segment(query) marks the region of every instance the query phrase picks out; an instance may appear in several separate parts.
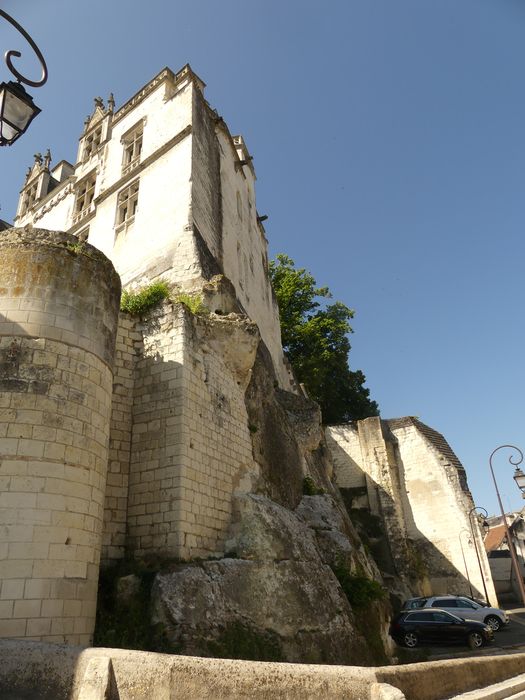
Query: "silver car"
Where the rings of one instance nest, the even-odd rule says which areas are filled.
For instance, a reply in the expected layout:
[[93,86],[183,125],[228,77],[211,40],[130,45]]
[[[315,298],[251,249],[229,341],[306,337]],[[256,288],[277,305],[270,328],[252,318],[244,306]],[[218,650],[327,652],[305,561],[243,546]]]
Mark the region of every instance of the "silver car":
[[403,609],[428,608],[436,608],[443,609],[460,617],[483,622],[491,627],[494,631],[498,631],[503,626],[509,623],[509,619],[505,611],[500,609],[482,606],[467,597],[448,595],[440,596],[422,597],[406,601]]

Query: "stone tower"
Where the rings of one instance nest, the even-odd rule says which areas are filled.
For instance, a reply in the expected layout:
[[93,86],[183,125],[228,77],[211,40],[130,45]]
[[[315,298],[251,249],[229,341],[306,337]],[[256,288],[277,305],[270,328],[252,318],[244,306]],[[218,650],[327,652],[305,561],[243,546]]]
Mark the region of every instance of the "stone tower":
[[121,282],[107,258],[87,244],[80,246],[73,235],[29,228],[5,230],[0,237],[0,529],[0,637],[25,637],[88,645],[94,629],[108,451],[109,427],[113,374],[112,370]]

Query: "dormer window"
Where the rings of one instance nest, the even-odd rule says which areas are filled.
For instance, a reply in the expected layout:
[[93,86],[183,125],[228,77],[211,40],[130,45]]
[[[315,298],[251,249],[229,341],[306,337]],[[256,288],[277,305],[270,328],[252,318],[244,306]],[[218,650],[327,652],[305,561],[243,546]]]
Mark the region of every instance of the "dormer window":
[[28,212],[33,206],[36,202],[37,196],[37,183],[35,183],[27,189],[23,196],[23,200],[22,207],[20,215],[22,216]]
[[91,210],[91,205],[94,199],[96,179],[96,175],[93,173],[80,182],[77,188],[73,221],[73,225],[77,223],[85,217]]
[[84,144],[83,160],[86,161],[90,159],[96,152],[101,143],[102,137],[102,125],[100,125],[89,134],[89,135],[85,137]]
[[122,174],[125,175],[136,167],[139,163],[142,149],[143,131],[142,124],[123,137],[122,141],[124,149],[123,150],[123,155]]

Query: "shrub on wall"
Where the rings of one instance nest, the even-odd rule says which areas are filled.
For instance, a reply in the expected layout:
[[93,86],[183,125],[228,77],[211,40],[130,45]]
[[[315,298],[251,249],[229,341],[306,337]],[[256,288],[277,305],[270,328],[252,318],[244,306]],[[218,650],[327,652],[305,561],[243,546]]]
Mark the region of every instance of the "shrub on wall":
[[172,298],[172,301],[176,303],[181,303],[185,305],[192,314],[196,315],[208,314],[210,312],[204,304],[202,295],[195,293],[181,292],[176,293]]
[[332,568],[352,608],[359,609],[365,608],[375,600],[380,600],[385,596],[385,592],[381,585],[376,581],[368,578],[362,574],[354,575],[341,562],[337,562]]
[[135,292],[124,290],[121,297],[120,310],[134,315],[140,315],[156,305],[161,301],[170,297],[170,285],[165,281],[159,280]]

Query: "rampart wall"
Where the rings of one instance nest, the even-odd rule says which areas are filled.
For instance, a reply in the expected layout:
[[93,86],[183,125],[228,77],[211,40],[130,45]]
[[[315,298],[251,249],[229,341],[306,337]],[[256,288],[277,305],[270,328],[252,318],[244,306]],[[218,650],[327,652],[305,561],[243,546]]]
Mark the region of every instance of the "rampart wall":
[[[467,484],[465,470],[442,435],[412,417],[384,420],[373,418],[328,428],[327,439],[334,462],[337,485],[346,493],[354,508],[368,510],[383,523],[395,572],[410,582],[413,594],[472,593],[486,597],[495,605],[497,600],[477,521],[473,518],[471,527],[468,514],[474,505]],[[480,556],[481,568],[476,553],[476,546]]]

